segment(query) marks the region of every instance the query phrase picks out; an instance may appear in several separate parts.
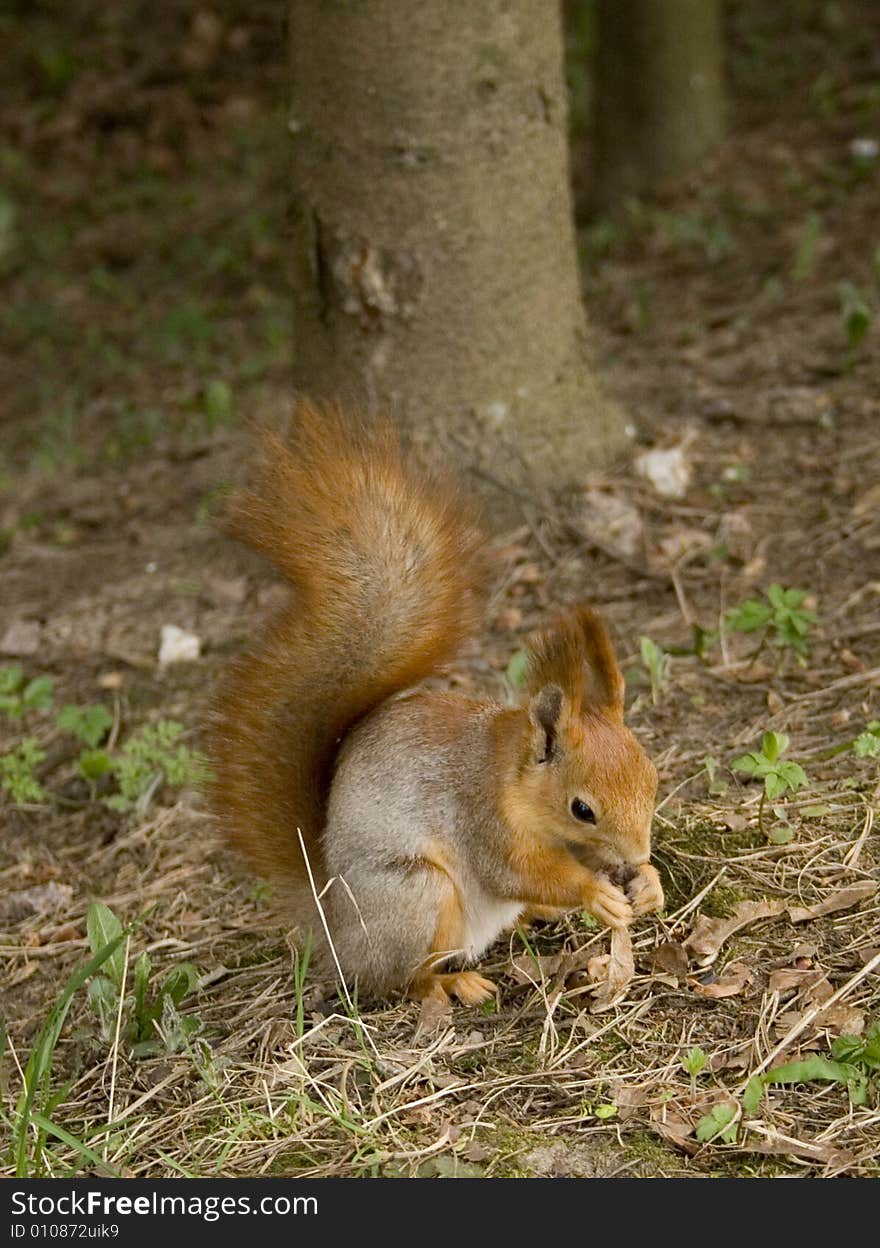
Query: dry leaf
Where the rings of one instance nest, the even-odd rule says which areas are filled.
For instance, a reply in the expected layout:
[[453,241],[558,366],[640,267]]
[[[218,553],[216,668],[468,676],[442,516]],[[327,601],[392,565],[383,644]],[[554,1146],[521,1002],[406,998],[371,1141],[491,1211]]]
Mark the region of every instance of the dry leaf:
[[769,991],[781,993],[793,990],[801,991],[814,986],[824,980],[827,984],[827,977],[825,972],[816,969],[782,968],[771,972],[768,984]]
[[[652,1095],[652,1088],[644,1086],[636,1086],[624,1083],[615,1083],[610,1090],[610,1098],[618,1110],[618,1115],[621,1120],[627,1120],[638,1116],[638,1110],[648,1104]],[[653,1095],[657,1094],[657,1085],[653,1086]]]
[[732,832],[741,832],[747,829],[749,825],[748,819],[740,813],[732,812],[725,815],[722,822],[727,829]]
[[680,979],[686,978],[688,973],[688,957],[682,945],[673,941],[666,941],[649,952],[649,959],[652,970],[675,976]]
[[785,904],[780,900],[768,901],[742,901],[735,906],[730,917],[723,919],[712,919],[702,915],[698,916],[692,932],[683,943],[684,948],[692,953],[702,966],[709,965],[717,956],[722,946],[735,932],[752,923],[763,919],[777,916],[785,910]]
[[876,881],[864,880],[842,889],[820,902],[810,907],[789,907],[789,916],[792,923],[799,923],[812,920],[838,911],[848,909],[873,896],[878,887]]
[[818,1143],[811,1141],[802,1141],[776,1133],[773,1129],[768,1127],[766,1137],[759,1139],[754,1139],[754,1128],[749,1128],[749,1138],[744,1147],[744,1151],[770,1155],[795,1156],[802,1157],[828,1164],[847,1165],[855,1161],[851,1155],[826,1143]]
[[739,1052],[731,1053],[720,1053],[710,1056],[706,1069],[714,1073],[723,1070],[748,1070],[752,1063],[751,1043]]
[[614,928],[612,932],[607,978],[594,997],[592,1009],[596,1012],[609,1008],[617,999],[632,979],[635,971],[632,943],[629,931],[625,928]]
[[724,998],[740,994],[748,986],[754,982],[754,977],[749,969],[743,963],[730,963],[722,976],[714,982],[704,984],[693,978],[689,978],[688,983],[692,990],[699,995],[712,999]]
[[449,1024],[452,1013],[451,1003],[447,999],[439,996],[427,996],[422,1000],[416,1032],[416,1037],[426,1036],[436,1033]]
[[695,1155],[699,1151],[701,1146],[695,1139],[693,1134],[694,1128],[692,1124],[682,1117],[668,1110],[665,1105],[653,1106],[651,1111],[652,1129],[666,1141],[691,1155]]
[[518,984],[534,986],[551,977],[558,971],[563,959],[562,955],[537,956],[526,953],[517,956],[512,961],[510,967],[511,978]]
[[[798,1037],[799,1044],[806,1045],[821,1032],[828,1031],[835,1035],[861,1035],[865,1028],[866,1021],[864,1012],[856,1007],[838,1004],[821,1011]],[[775,1018],[774,1031],[777,1037],[781,1039],[802,1022],[807,1014],[807,1010],[789,1010]]]
[[593,983],[602,983],[606,982],[609,974],[610,954],[602,954],[591,957],[588,962],[586,968],[587,975]]
[[478,1141],[472,1140],[465,1148],[461,1150],[459,1155],[469,1161],[478,1163],[488,1160],[492,1154]]

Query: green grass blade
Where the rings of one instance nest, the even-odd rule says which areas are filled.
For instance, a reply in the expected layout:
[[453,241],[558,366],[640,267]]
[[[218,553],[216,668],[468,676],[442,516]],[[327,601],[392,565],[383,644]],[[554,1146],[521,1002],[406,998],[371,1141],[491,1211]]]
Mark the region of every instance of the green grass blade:
[[131,929],[127,928],[97,952],[91,960],[72,974],[65,985],[38,1037],[27,1063],[23,1090],[18,1102],[15,1147],[16,1177],[28,1177],[27,1152],[28,1130],[33,1117],[35,1099],[39,1088],[47,1089],[51,1073],[53,1054],[62,1028],[74,996],[83,985],[115,952]]
[[71,1148],[86,1161],[100,1168],[107,1176],[117,1178],[121,1177],[118,1171],[85,1144],[63,1128],[59,1126],[35,1110],[31,1115],[31,1122],[48,1135],[52,1135]]

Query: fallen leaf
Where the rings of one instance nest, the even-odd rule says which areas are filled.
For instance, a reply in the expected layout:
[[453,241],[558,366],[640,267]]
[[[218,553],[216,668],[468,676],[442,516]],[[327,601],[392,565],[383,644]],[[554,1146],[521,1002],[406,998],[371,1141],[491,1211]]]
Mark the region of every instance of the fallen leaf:
[[744,1146],[744,1151],[768,1155],[795,1156],[835,1165],[848,1166],[855,1160],[852,1155],[827,1143],[816,1143],[812,1141],[803,1141],[771,1132],[768,1138],[755,1139],[753,1129],[749,1128],[749,1137]]
[[449,1024],[452,1016],[452,1009],[450,1001],[439,996],[427,996],[422,1000],[416,1032],[416,1037],[429,1036],[436,1033]]
[[749,822],[747,818],[739,813],[732,812],[724,815],[722,822],[724,826],[731,832],[741,832],[746,830],[749,826]]
[[514,958],[510,965],[511,978],[518,984],[534,986],[551,977],[558,971],[563,960],[563,955],[534,955],[526,953]]
[[657,1095],[657,1087],[635,1086],[623,1083],[613,1084],[610,1090],[611,1099],[616,1107],[621,1120],[627,1120],[638,1116],[638,1111],[650,1102],[652,1095]]
[[478,1163],[488,1160],[491,1154],[482,1144],[475,1140],[469,1143],[464,1149],[462,1149],[459,1155],[469,1161]]
[[724,943],[737,931],[743,927],[760,920],[779,916],[785,909],[785,903],[780,900],[767,901],[742,901],[735,906],[730,917],[723,919],[713,919],[699,914],[691,933],[683,943],[684,948],[692,953],[702,966],[709,965],[717,956]]
[[[822,1032],[827,1031],[837,1035],[860,1035],[864,1032],[866,1021],[864,1012],[856,1007],[838,1004],[821,1011],[798,1037],[799,1045],[804,1046]],[[802,1022],[806,1015],[807,1010],[789,1010],[777,1016],[774,1025],[774,1033],[780,1040]]]
[[745,988],[754,982],[754,977],[748,967],[741,963],[731,963],[725,969],[724,975],[712,983],[702,983],[693,978],[689,978],[688,983],[692,990],[699,995],[712,999],[718,999],[738,995],[743,992]]
[[614,928],[612,932],[607,978],[595,995],[592,1006],[594,1013],[611,1007],[631,981],[635,971],[632,943],[628,928]]
[[769,991],[781,993],[793,990],[801,991],[814,985],[823,980],[827,983],[826,973],[820,970],[812,969],[793,968],[783,968],[772,971],[769,977],[768,986]]
[[694,1155],[700,1150],[700,1146],[694,1138],[694,1128],[692,1123],[677,1114],[670,1111],[663,1105],[659,1105],[652,1108],[651,1114],[652,1128],[663,1139],[686,1152],[690,1155]]
[[588,962],[586,968],[586,972],[590,979],[594,983],[603,983],[607,981],[610,958],[610,954],[602,954],[591,957]]
[[672,975],[682,979],[686,978],[689,969],[687,953],[679,942],[667,941],[652,949],[649,954],[649,960],[652,970]]
[[747,1070],[750,1066],[752,1061],[751,1044],[737,1053],[728,1053],[724,1052],[713,1055],[709,1058],[706,1069],[714,1073],[725,1069],[738,1070]]
[[848,909],[873,896],[879,886],[874,880],[864,880],[840,890],[815,905],[808,907],[789,907],[789,917],[792,923],[806,922],[838,911]]

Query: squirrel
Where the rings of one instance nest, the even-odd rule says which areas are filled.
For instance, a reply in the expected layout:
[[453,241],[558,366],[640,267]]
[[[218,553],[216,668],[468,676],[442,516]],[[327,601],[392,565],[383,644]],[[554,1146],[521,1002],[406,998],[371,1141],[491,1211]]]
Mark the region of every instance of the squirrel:
[[522,705],[513,706],[424,686],[479,631],[489,569],[486,545],[471,509],[452,484],[415,465],[389,422],[348,413],[337,405],[298,401],[289,435],[262,431],[263,461],[255,482],[232,499],[224,527],[271,562],[293,589],[289,601],[257,634],[249,650],[229,662],[213,700],[208,734],[215,806],[231,847],[286,896],[294,926],[321,938],[347,984],[372,997],[401,993],[476,1004],[495,994],[493,983],[470,968],[501,933],[530,917],[583,908],[613,929],[663,904],[662,886],[648,855],[658,772],[624,722],[624,683],[607,631],[592,608],[576,604],[531,640]]

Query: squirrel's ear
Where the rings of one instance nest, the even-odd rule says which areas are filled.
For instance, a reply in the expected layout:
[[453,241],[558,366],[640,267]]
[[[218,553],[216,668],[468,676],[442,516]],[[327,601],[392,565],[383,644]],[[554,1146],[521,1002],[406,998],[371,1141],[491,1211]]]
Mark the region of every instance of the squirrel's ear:
[[550,684],[539,690],[530,700],[528,706],[530,719],[535,729],[535,752],[536,760],[541,763],[552,762],[561,756],[562,750],[559,739],[564,707],[564,697],[562,689],[558,685]]
[[582,636],[585,668],[583,704],[585,709],[595,707],[616,718],[622,718],[624,713],[625,681],[616,659],[612,643],[604,623],[594,611],[587,607],[578,607],[575,613]]

